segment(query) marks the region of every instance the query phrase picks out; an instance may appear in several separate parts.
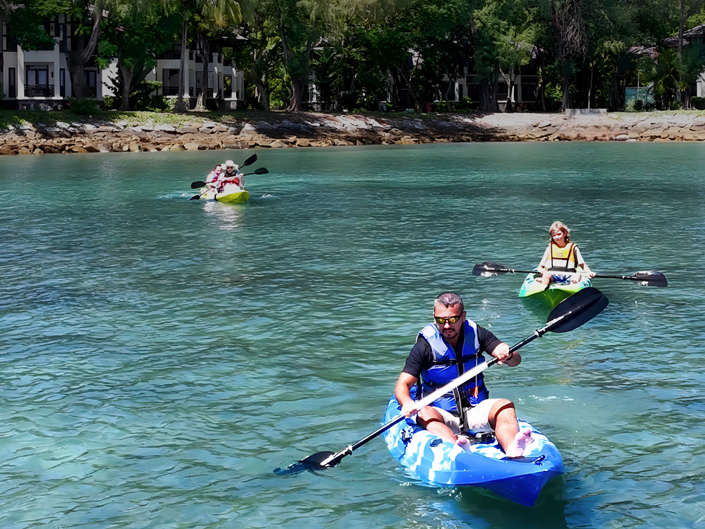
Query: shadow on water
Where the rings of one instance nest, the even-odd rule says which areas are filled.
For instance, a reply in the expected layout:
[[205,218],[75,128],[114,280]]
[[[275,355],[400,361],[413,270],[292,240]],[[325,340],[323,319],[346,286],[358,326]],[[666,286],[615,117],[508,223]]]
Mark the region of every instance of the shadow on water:
[[547,527],[556,528],[567,528],[568,524],[565,518],[565,509],[568,503],[561,498],[566,480],[562,476],[552,480],[545,486],[533,508],[524,507],[479,488],[469,487],[462,487],[458,489],[457,506],[459,512],[454,513],[459,516],[479,516],[493,527],[511,527],[519,525],[524,529],[538,529]]

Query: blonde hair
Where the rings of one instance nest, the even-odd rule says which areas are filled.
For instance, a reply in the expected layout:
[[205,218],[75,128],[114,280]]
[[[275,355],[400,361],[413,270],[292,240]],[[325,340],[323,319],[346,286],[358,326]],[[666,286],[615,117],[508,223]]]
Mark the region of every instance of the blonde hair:
[[563,230],[565,234],[565,238],[566,242],[570,242],[570,230],[564,223],[557,221],[550,226],[549,231],[550,240],[552,241],[553,233],[558,230]]

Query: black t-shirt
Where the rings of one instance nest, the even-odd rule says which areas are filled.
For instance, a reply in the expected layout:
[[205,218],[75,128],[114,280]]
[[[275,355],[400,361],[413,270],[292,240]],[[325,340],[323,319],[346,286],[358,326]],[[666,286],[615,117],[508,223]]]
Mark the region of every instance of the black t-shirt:
[[[419,335],[416,342],[407,359],[404,367],[403,372],[419,378],[423,370],[430,368],[433,364],[434,358],[432,347],[423,336]],[[486,352],[490,353],[502,342],[491,332],[483,327],[477,326],[477,332],[480,352]],[[461,356],[465,337],[463,324],[460,331],[460,336],[454,349],[457,358]]]

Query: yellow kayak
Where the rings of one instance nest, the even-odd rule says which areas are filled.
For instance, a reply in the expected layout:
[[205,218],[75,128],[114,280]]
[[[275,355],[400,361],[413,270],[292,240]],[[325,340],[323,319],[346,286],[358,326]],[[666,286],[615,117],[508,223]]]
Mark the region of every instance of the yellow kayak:
[[235,203],[248,201],[250,196],[249,192],[233,184],[227,184],[221,193],[217,193],[213,190],[209,190],[200,196],[201,198],[207,200],[213,200],[226,203]]

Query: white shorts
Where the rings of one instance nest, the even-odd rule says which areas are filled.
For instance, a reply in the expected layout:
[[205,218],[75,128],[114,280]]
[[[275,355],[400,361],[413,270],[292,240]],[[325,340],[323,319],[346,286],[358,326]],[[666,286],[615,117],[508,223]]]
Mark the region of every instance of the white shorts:
[[[487,432],[494,432],[489,422],[489,414],[492,407],[499,399],[485,399],[476,406],[466,410],[466,430],[478,433]],[[441,408],[436,408],[440,413],[443,418],[444,422],[456,435],[460,434],[460,422],[458,416]]]

